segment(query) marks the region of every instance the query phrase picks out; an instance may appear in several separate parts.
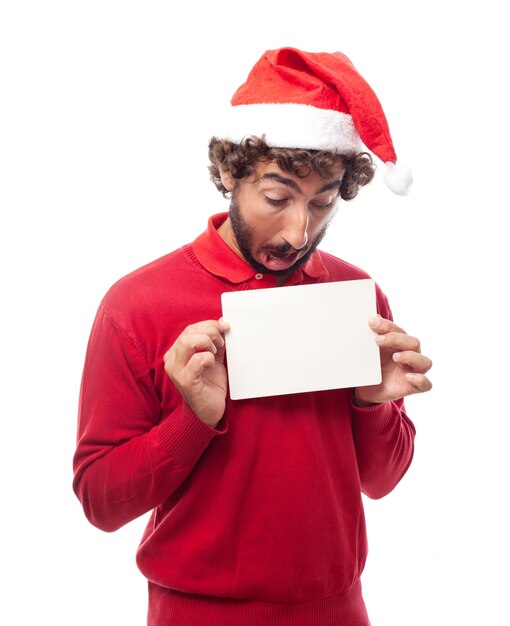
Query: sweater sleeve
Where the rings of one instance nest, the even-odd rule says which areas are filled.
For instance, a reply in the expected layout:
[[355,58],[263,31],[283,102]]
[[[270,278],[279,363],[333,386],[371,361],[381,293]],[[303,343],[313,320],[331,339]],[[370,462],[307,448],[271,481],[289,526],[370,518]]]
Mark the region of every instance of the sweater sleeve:
[[375,499],[383,497],[393,490],[407,470],[412,460],[414,447],[415,428],[405,412],[403,400],[388,402],[377,405],[361,407],[352,404],[353,420],[353,427],[357,458],[362,490],[368,497]]
[[[364,407],[352,404],[353,428],[362,491],[369,497],[376,499],[385,496],[396,486],[407,470],[412,460],[414,449],[415,428],[405,411],[404,400],[400,400]],[[393,320],[393,316],[387,298],[378,285],[376,287],[378,313],[384,318]]]
[[155,388],[146,359],[136,344],[111,318],[101,306],[94,322],[87,350],[80,393],[77,446],[73,461],[74,477],[73,488],[90,523],[105,531],[113,531],[156,507],[168,498],[183,482],[213,439],[226,431],[223,423],[216,430],[203,423],[184,402],[180,401],[168,415],[161,415],[161,403]]

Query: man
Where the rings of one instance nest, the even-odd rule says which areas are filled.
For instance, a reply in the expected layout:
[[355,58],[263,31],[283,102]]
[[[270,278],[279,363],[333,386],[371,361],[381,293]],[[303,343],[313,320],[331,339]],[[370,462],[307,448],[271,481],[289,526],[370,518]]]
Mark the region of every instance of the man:
[[341,199],[351,199],[375,174],[371,156],[361,150],[361,141],[389,166],[392,189],[404,193],[411,180],[395,166],[396,158],[384,114],[374,93],[344,55],[306,52],[288,48],[265,52],[234,97],[224,130],[210,142],[211,178],[221,192],[231,196],[230,213],[211,217],[207,230],[193,242],[116,282],[101,304],[90,336],[82,383],[74,488],[91,523],[109,532],[149,511],[153,511],[138,550],[137,564],[149,581],[149,626],[369,625],[360,585],[367,549],[361,492],[378,499],[393,489],[408,468],[413,454],[414,427],[404,411],[403,397],[430,389],[430,360],[420,353],[420,343],[393,322],[386,298],[377,287],[378,316],[370,321],[381,355],[381,385],[233,401],[228,394],[224,336],[230,326],[220,318],[222,292],[366,278],[365,272],[316,249]]

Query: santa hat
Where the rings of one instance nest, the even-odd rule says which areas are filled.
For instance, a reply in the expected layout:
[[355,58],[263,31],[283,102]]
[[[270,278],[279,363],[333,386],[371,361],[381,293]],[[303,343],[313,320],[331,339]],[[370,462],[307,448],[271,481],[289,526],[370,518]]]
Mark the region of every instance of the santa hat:
[[238,143],[246,136],[264,136],[268,145],[275,147],[332,150],[351,156],[367,148],[388,166],[385,178],[387,185],[397,194],[405,195],[413,181],[409,168],[396,163],[397,159],[386,118],[377,96],[346,56],[341,53],[304,52],[292,47],[266,51],[250,72],[246,81],[234,94],[225,122],[225,129],[219,136]]

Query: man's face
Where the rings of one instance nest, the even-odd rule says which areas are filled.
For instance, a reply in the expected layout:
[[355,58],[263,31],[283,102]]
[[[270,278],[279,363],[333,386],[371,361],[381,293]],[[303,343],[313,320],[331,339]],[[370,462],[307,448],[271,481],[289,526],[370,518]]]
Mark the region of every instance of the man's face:
[[228,221],[221,235],[232,248],[258,271],[280,275],[290,274],[307,260],[322,239],[335,212],[344,168],[340,165],[331,178],[325,179],[315,172],[302,179],[281,169],[274,163],[258,163],[254,175],[235,183],[229,175],[222,175],[223,184],[233,193]]

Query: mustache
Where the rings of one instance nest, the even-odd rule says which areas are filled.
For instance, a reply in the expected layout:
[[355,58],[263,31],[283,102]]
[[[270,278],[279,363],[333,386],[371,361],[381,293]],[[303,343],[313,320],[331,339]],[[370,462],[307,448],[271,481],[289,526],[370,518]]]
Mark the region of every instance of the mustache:
[[292,245],[287,242],[283,242],[280,244],[263,246],[261,249],[275,256],[286,256],[290,253],[296,253],[303,250],[303,248],[295,249]]

